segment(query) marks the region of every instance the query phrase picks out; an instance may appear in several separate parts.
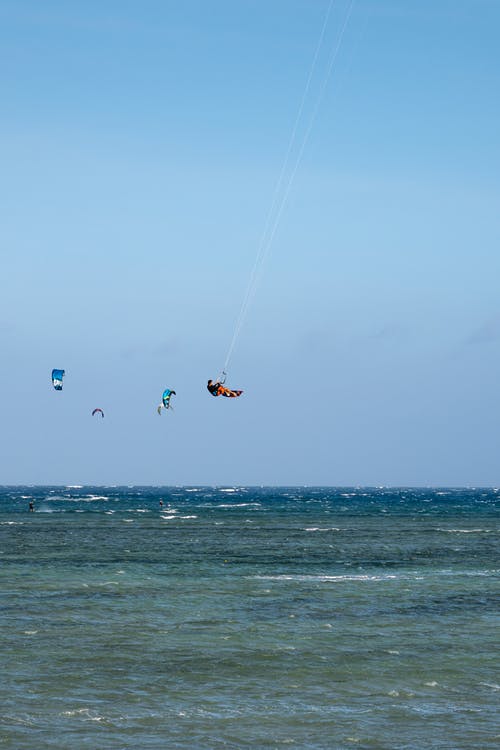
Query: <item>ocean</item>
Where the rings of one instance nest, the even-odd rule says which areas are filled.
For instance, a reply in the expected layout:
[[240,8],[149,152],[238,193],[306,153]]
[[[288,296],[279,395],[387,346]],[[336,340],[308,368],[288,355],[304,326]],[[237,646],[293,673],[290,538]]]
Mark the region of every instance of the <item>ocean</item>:
[[500,490],[494,489],[155,487],[39,487],[0,487],[0,747],[15,750],[78,750],[266,748],[408,750],[492,748],[500,746],[499,720],[500,672],[498,663]]

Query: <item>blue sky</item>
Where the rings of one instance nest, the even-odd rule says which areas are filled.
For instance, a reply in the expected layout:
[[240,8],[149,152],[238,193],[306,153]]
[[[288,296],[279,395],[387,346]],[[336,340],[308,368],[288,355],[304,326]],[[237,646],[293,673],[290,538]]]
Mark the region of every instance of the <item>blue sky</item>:
[[[499,253],[500,4],[494,0],[357,0],[231,361],[228,383],[246,391],[239,401],[211,399],[204,387],[224,361],[330,0],[152,1],[0,0],[0,173],[2,280],[0,324],[3,357],[0,483],[101,483],[124,484],[500,484],[498,445],[500,352]],[[333,7],[299,131],[300,143],[351,0],[337,0]],[[155,409],[166,386],[176,389],[175,411],[159,418]],[[51,389],[51,368],[67,369],[63,393]],[[105,421],[89,417],[96,405],[106,410]]]

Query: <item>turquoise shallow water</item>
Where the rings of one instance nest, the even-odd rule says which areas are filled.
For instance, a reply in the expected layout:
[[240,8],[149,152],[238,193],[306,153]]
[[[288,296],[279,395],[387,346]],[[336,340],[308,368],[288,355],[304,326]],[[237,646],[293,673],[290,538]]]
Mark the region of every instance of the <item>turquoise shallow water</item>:
[[[17,750],[49,748],[298,748],[459,749],[498,747],[500,738],[497,715],[500,686],[497,652],[499,612],[499,493],[495,490],[447,490],[291,488],[236,488],[0,487],[0,595],[1,615],[0,746]],[[32,499],[36,512],[27,512]]]

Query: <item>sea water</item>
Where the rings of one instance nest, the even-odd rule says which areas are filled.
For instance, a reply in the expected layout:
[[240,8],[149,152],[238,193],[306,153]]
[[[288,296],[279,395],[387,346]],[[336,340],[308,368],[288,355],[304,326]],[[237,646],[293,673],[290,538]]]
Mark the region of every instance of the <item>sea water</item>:
[[276,488],[6,487],[0,488],[0,746],[14,750],[166,748],[365,748],[385,750],[482,749],[500,746],[498,643],[500,491],[494,489]]

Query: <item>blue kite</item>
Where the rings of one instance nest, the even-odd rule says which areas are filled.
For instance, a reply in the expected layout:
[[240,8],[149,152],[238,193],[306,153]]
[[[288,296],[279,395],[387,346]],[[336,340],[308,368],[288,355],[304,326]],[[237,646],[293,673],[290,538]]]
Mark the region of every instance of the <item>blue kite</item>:
[[62,390],[63,382],[63,377],[65,373],[65,370],[53,369],[52,372],[52,383],[55,390]]
[[160,416],[162,408],[167,409],[172,409],[170,402],[172,395],[176,395],[176,391],[166,388],[162,395],[162,403],[158,406],[157,411]]

